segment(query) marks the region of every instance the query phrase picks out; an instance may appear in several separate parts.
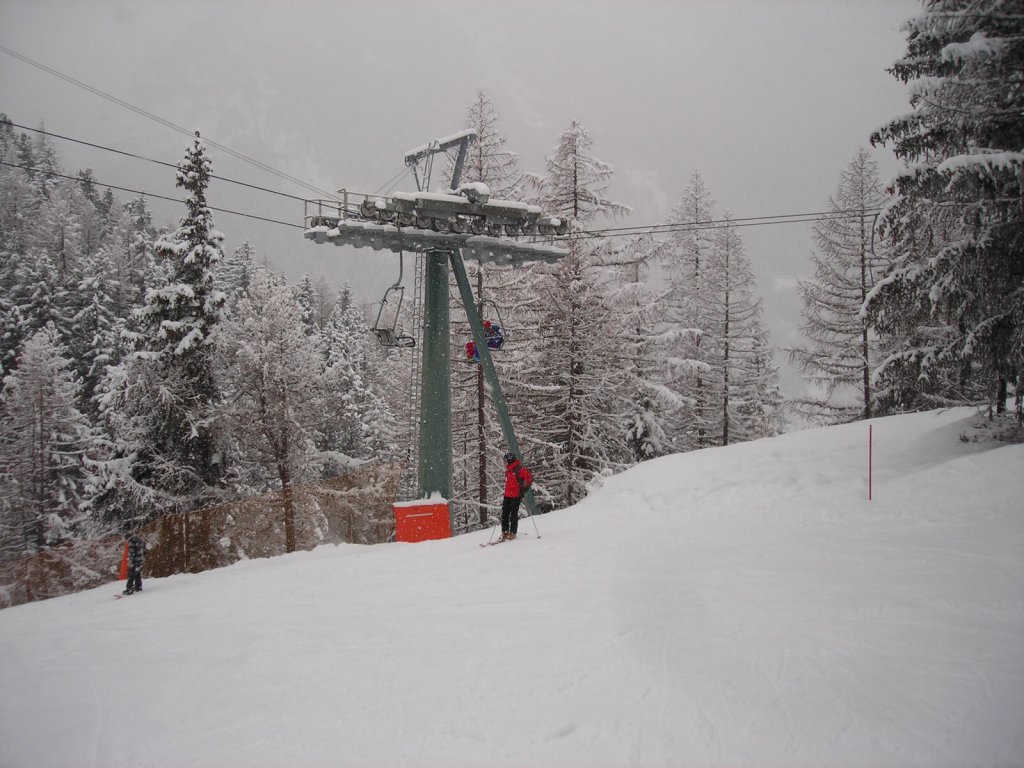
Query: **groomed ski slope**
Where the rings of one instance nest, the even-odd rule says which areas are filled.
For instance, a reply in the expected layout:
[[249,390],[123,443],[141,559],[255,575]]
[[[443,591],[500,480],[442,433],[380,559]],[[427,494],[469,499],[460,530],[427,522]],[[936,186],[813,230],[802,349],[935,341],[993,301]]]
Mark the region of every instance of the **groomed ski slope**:
[[481,550],[486,533],[415,545],[339,546],[204,573],[146,581],[144,594],[114,601],[119,585],[0,612],[0,763],[4,766],[217,766],[1020,766],[1024,760],[1024,445],[960,441],[974,414],[958,409],[874,420],[874,501],[867,502],[867,423],[806,431],[768,440],[654,460],[612,479],[578,506],[537,519],[541,535]]

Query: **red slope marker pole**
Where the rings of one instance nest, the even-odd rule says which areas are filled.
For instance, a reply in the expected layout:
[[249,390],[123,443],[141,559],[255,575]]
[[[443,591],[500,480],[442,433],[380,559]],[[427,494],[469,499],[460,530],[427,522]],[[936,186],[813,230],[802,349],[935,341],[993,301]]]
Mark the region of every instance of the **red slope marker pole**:
[[873,425],[869,424],[868,457],[868,500],[872,501],[872,481],[873,459]]
[[125,542],[119,569],[119,573],[118,580],[125,581],[128,577],[128,554],[129,542]]

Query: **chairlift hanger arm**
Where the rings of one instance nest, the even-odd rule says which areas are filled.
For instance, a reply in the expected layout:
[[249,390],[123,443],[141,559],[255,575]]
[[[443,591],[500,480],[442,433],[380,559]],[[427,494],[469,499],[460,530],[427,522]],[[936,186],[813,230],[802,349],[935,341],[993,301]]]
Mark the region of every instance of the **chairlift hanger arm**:
[[432,141],[425,145],[406,151],[404,161],[407,166],[414,166],[428,156],[440,152],[444,152],[456,147],[467,147],[478,139],[475,129],[465,129],[465,130],[444,138]]
[[[460,132],[413,149],[406,152],[404,158],[406,166],[411,167],[418,187],[421,191],[429,190],[433,159],[433,155],[440,152],[446,153],[452,149],[458,148],[458,154],[454,162],[451,184],[451,190],[457,188],[469,145],[477,140],[477,132],[473,129],[466,129]],[[424,161],[422,182],[418,171],[418,165]]]
[[[372,330],[381,344],[387,347],[410,348],[417,346],[414,336],[397,333],[397,326],[404,297],[404,288],[402,284],[403,266],[403,253],[399,251],[400,267],[399,275],[395,283],[387,288],[381,300],[379,309]],[[388,302],[388,297],[393,294],[397,294],[397,303],[395,308],[393,321],[389,324],[382,324],[383,311]]]

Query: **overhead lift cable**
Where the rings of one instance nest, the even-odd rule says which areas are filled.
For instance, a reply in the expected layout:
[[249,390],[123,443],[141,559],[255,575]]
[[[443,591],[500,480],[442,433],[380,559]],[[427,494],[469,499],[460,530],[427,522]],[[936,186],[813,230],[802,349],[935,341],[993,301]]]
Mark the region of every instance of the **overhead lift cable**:
[[397,173],[390,179],[380,186],[373,194],[380,194],[386,190],[393,190],[396,184],[411,173],[411,169],[407,167],[405,169]]
[[[867,210],[788,214],[774,216],[748,217],[729,220],[715,220],[705,222],[651,225],[583,231],[574,236],[586,239],[596,239],[645,235],[669,234],[675,232],[685,232],[790,223],[809,223],[834,220],[854,220],[865,214],[874,215],[875,209]],[[210,206],[210,210],[254,219],[298,229],[306,229],[301,225],[238,211]],[[173,202],[185,203],[180,199],[104,183],[94,178],[92,183],[120,191]],[[34,167],[0,161],[1,165],[32,172],[40,170]],[[74,177],[45,170],[47,175],[78,182],[83,180],[79,177]]]
[[[133,112],[190,137],[194,136],[195,132],[156,115],[34,60],[1,45],[0,51],[90,92]],[[336,200],[336,193],[326,191],[221,144],[207,138],[203,141],[210,146],[272,174],[312,191]]]
[[[668,224],[586,230],[575,234],[578,238],[591,239],[649,234],[653,235],[665,233],[734,227],[742,227],[789,223],[810,223],[832,219],[849,219],[868,213],[875,214],[875,210],[866,210],[847,215],[835,215],[842,212],[807,213],[733,219],[727,225],[724,220],[679,224]],[[147,118],[191,137],[194,132],[98,89],[8,48],[0,44],[0,51]],[[273,168],[266,164],[207,138],[203,141],[213,147],[281,178],[333,199],[336,195]],[[296,199],[303,199],[222,177],[216,177],[229,182]],[[228,213],[279,223],[291,227],[303,227],[287,222],[282,222],[238,212],[223,210]],[[109,150],[147,160],[131,153]],[[111,185],[105,185],[117,189],[124,189]],[[137,192],[154,197],[161,196]],[[381,189],[394,182],[389,181]],[[78,140],[57,136],[72,141]]]
[[845,209],[830,211],[772,215],[768,216],[746,217],[700,221],[604,228],[581,231],[576,235],[585,239],[643,235],[670,234],[676,232],[691,232],[706,229],[711,230],[775,224],[854,220],[859,218],[874,217],[882,208],[867,208],[863,209]]
[[[818,222],[833,220],[849,220],[859,218],[866,213],[874,214],[873,210],[789,214],[692,223],[667,224],[585,231],[576,234],[586,239],[595,239],[649,234],[653,235],[680,232],[725,229],[731,227],[744,227],[774,224]],[[294,228],[305,229],[303,225],[269,218],[243,212],[209,206],[211,210],[254,219]],[[173,202],[184,203],[181,199],[104,183],[94,178],[92,183],[120,191]],[[31,172],[41,170],[34,167],[0,161],[2,165]],[[75,177],[44,170],[47,175],[78,182],[83,180],[79,177]]]
[[[875,214],[874,210],[866,210],[847,215],[836,215],[846,212],[834,212],[787,214],[775,216],[751,217],[728,220],[679,224],[667,224],[587,230],[580,232],[574,236],[590,239],[676,232],[787,223],[810,223],[832,219],[851,219],[867,213]],[[194,132],[160,117],[1,45],[0,51],[136,113],[191,137]],[[204,139],[205,143],[288,181],[336,200],[336,195],[275,169],[270,166],[209,139]],[[298,225],[243,213],[221,209],[225,212],[285,225],[291,227],[304,228]],[[302,199],[282,193],[222,177],[216,177],[229,182],[296,199]],[[106,185],[116,189],[156,197],[162,196]],[[118,150],[109,150],[146,160],[151,159]],[[160,161],[151,160],[164,165],[171,165]],[[394,182],[389,180],[382,189]],[[103,149],[110,149],[97,145],[90,145]],[[51,134],[72,141],[76,140]]]
[[[724,219],[713,219],[704,221],[610,227],[580,231],[574,236],[583,239],[598,239],[709,230],[790,223],[811,223],[833,220],[849,220],[861,218],[866,215],[874,216],[882,209],[873,208],[869,209],[845,209],[829,211]],[[13,127],[160,165],[177,170],[177,165],[122,150],[7,121]],[[212,174],[211,178],[298,201],[306,201],[302,197]],[[294,228],[304,228],[299,225],[236,211],[211,208],[223,212],[280,224]],[[183,202],[177,199],[108,184],[100,184],[119,190],[175,202]],[[384,183],[378,190],[391,186],[411,171],[407,168]],[[8,166],[29,170],[37,170],[30,167],[3,163]],[[52,174],[59,177],[74,180],[78,178]]]
[[[32,128],[8,121],[8,124],[14,127],[35,132],[44,135],[137,159],[177,170],[178,166],[172,163],[142,156],[137,154],[97,144],[36,128]],[[305,198],[217,175],[211,174],[210,178],[273,194],[297,201],[304,202]]]
[[[207,205],[208,210],[259,220],[270,223],[301,229],[305,229],[304,225],[264,217],[253,214],[216,207]],[[157,194],[104,183],[96,179],[92,179],[94,184],[116,190],[147,197],[185,204],[185,200]],[[48,177],[54,177],[82,183],[82,178],[70,176],[29,166],[0,161],[0,165],[19,169],[31,172],[40,171]]]

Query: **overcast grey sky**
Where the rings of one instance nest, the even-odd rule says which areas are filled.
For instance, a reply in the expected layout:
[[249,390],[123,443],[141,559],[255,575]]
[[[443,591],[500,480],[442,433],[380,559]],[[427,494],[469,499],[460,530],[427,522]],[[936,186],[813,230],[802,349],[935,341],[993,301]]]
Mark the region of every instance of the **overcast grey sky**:
[[[541,172],[562,131],[574,118],[593,132],[595,155],[616,166],[612,197],[636,209],[628,224],[661,223],[694,171],[699,169],[721,210],[742,218],[825,210],[843,169],[876,127],[908,109],[905,88],[884,70],[904,52],[903,21],[920,10],[916,0],[696,0],[613,2],[598,0],[423,0],[366,2],[285,0],[0,0],[0,45],[321,188],[374,191],[402,169],[402,151],[461,129],[466,107],[480,88],[488,92],[501,115],[501,129],[526,170]],[[14,122],[35,127],[171,162],[180,161],[189,138],[0,52],[0,109]],[[349,281],[373,298],[396,276],[397,257],[310,244],[295,230],[220,213],[216,218],[232,249],[244,240],[293,279],[306,272]],[[748,227],[740,231],[759,281],[774,345],[796,342],[800,308],[794,279],[810,274],[811,225]],[[101,182],[177,197],[168,169],[58,141],[66,169],[92,168]],[[301,223],[301,204],[217,182],[210,189],[211,205]],[[214,173],[302,196],[313,194],[213,149]],[[153,204],[159,223],[175,223],[182,212],[170,204]],[[886,178],[899,167],[888,149],[874,150]],[[799,382],[786,370],[785,393],[794,395]]]

